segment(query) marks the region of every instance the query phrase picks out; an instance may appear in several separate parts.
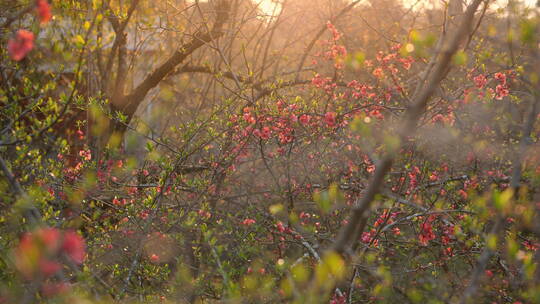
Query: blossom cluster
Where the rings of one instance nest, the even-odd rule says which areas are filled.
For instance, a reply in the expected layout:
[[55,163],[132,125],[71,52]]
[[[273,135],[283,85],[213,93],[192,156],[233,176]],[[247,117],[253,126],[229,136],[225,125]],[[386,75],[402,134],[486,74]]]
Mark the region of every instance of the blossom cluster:
[[41,286],[42,293],[46,296],[51,296],[59,292],[66,290],[67,286],[62,280],[61,274],[65,266],[79,265],[84,262],[86,254],[85,249],[86,247],[84,239],[74,231],[70,230],[65,231],[55,228],[47,227],[43,227],[24,234],[21,238],[18,246],[14,251],[15,266],[24,279],[30,281],[34,281]]
[[[9,39],[8,42],[7,49],[10,56],[14,61],[19,61],[23,60],[34,47],[34,43],[35,37],[34,33],[24,29],[19,29],[16,34],[14,38]],[[52,19],[51,7],[47,0],[36,0],[35,5],[36,12],[39,18],[40,24],[45,24]]]

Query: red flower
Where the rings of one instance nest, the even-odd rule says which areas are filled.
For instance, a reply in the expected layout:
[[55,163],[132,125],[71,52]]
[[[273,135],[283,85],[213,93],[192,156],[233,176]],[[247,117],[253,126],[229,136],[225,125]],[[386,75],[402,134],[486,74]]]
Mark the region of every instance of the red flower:
[[509,95],[509,91],[507,87],[504,85],[497,85],[496,88],[496,99],[500,100]]
[[286,229],[282,222],[280,221],[276,224],[276,229],[277,227],[278,231],[282,233],[286,231]]
[[328,29],[332,34],[334,42],[340,39],[341,35],[340,33],[330,21],[327,21],[327,25],[326,23]]
[[499,73],[495,73],[494,78],[500,82],[501,84],[505,85],[506,83],[506,75],[503,73],[497,72]]
[[269,139],[271,135],[271,131],[269,127],[263,127],[261,130],[257,129],[254,130],[254,135],[260,138],[265,140]]
[[13,60],[18,61],[24,59],[29,52],[33,49],[34,45],[34,34],[26,30],[21,29],[16,34],[15,38],[9,39],[7,48],[10,56]]
[[309,213],[301,212],[299,216],[301,219],[307,219],[311,217],[311,215]]
[[249,226],[255,223],[256,221],[252,219],[246,218],[248,219],[245,219],[242,223],[242,225]]
[[474,82],[476,87],[480,89],[484,87],[487,83],[487,78],[482,74],[479,75],[475,77],[474,78]]
[[80,150],[79,152],[79,156],[85,160],[87,160],[87,161],[91,160],[92,156],[91,155],[91,151],[89,150]]
[[467,200],[468,196],[467,192],[462,189],[461,188],[458,192],[460,196],[461,196],[463,200]]
[[435,235],[433,231],[433,227],[431,223],[433,222],[434,218],[430,217],[427,221],[421,224],[420,227],[421,231],[419,236],[419,242],[420,242],[422,246],[427,246],[428,242],[435,239]]
[[119,206],[123,206],[127,204],[126,200],[125,198],[120,200],[115,197],[112,202],[113,202],[114,205]]
[[302,124],[307,125],[310,121],[311,117],[309,115],[303,114],[302,114],[299,119]]
[[384,72],[383,72],[382,68],[376,68],[372,73],[375,77],[380,78],[382,78],[384,76]]
[[535,251],[539,249],[540,244],[531,242],[532,241],[527,240],[525,241],[523,241],[522,244],[529,250]]
[[331,300],[330,299],[330,304],[343,304],[347,303],[347,301],[346,294],[342,294],[341,296],[335,293],[334,294]]
[[327,112],[324,117],[324,119],[328,126],[331,127],[335,126],[336,120],[336,113],[334,112]]
[[154,263],[158,263],[160,259],[160,258],[157,254],[153,254],[150,256],[150,260]]
[[50,5],[47,0],[37,0],[36,3],[36,10],[40,20],[40,24],[44,24],[48,22],[52,19],[51,9]]
[[75,263],[80,264],[84,261],[85,255],[85,243],[83,238],[74,231],[67,231],[64,235],[64,242],[63,240],[62,248],[64,251]]
[[372,239],[372,233],[370,232],[363,232],[361,237],[361,241],[364,243],[370,243]]

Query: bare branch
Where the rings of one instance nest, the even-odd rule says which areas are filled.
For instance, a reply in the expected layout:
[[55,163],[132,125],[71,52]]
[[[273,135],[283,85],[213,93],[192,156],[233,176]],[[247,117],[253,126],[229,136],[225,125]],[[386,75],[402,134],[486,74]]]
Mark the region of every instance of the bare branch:
[[[203,33],[198,33],[194,35],[193,39],[181,48],[173,53],[173,55],[152,72],[128,95],[116,100],[112,100],[112,105],[113,111],[117,110],[127,116],[129,122],[136,111],[138,106],[144,99],[150,90],[155,87],[181,63],[190,55],[199,48],[205,44],[223,35],[222,27],[228,21],[230,6],[229,1],[222,0],[217,8],[217,17],[211,31]],[[115,130],[122,132],[125,130],[125,124],[115,124]]]

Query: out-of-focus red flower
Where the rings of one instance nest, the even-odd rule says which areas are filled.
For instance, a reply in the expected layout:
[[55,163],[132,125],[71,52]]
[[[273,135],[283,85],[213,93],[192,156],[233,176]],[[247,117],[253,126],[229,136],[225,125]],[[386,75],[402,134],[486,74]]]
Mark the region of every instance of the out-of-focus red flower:
[[51,7],[47,0],[36,0],[36,11],[39,17],[41,25],[42,24],[44,24],[48,22],[52,19]]
[[18,252],[25,252],[33,248],[31,247],[34,247],[33,238],[33,237],[31,233],[25,233],[21,238],[19,245],[17,249]]
[[41,240],[49,253],[53,253],[54,252],[59,248],[60,242],[60,232],[58,229],[52,228],[46,227],[48,228],[44,228],[40,229],[35,233],[37,237]]
[[34,35],[32,32],[22,29],[17,32],[16,37],[9,39],[7,48],[10,56],[13,60],[18,61],[24,59],[29,52],[33,49],[34,45]]
[[56,255],[60,246],[60,232],[58,229],[47,227],[39,228],[33,232],[27,233],[23,235],[15,252],[15,262],[17,268],[25,278],[30,278],[38,271],[42,272],[46,276],[50,276],[60,269],[60,265],[44,256],[45,255],[52,256]]
[[67,231],[64,235],[64,240],[62,246],[63,251],[76,263],[81,265],[84,260],[85,256],[85,246],[84,239],[74,231]]
[[39,258],[40,251],[31,233],[27,233],[22,236],[18,246],[15,251],[15,266],[24,277],[28,279],[32,277],[36,269]]
[[46,259],[42,259],[39,266],[41,273],[43,273],[45,277],[49,277],[53,275],[61,269],[61,265],[57,262]]
[[[40,227],[33,231],[23,235],[17,247],[14,251],[15,265],[20,274],[27,280],[34,280],[35,278],[50,277],[62,269],[60,257],[64,254],[75,263],[80,264],[83,262],[85,255],[85,244],[83,238],[73,231],[64,232],[56,228],[44,227]],[[54,295],[62,291],[64,287],[52,285],[48,286],[42,285],[47,290],[41,291],[45,294]]]
[[46,283],[42,285],[41,290],[42,295],[47,298],[52,297],[65,292],[69,289],[69,284],[68,284],[64,282],[61,282],[57,283]]

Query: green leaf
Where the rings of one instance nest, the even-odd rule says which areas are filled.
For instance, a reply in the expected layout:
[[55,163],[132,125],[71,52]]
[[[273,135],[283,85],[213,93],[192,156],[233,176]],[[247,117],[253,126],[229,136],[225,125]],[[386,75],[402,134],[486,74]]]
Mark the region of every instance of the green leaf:
[[80,35],[77,35],[73,37],[73,42],[77,48],[82,48],[84,46],[85,42],[84,38]]

